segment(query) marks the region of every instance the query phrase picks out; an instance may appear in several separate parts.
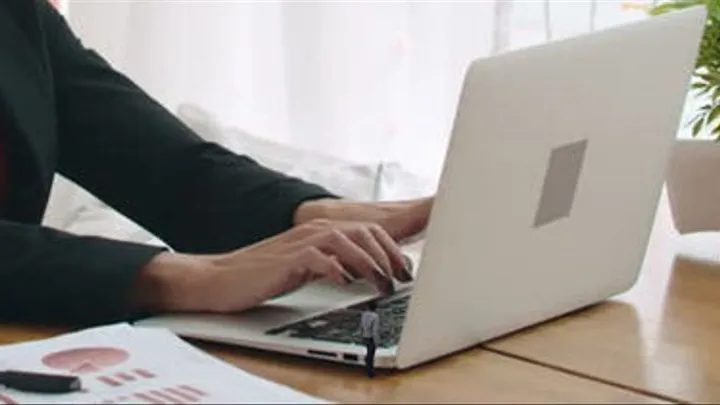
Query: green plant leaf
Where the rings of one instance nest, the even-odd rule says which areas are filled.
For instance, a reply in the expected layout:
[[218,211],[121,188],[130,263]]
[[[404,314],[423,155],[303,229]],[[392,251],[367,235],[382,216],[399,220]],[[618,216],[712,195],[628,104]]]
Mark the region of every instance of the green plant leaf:
[[701,122],[705,120],[708,111],[710,110],[711,106],[709,105],[704,105],[698,109],[699,111],[687,122],[686,127],[688,127],[692,126],[698,122],[699,121]]
[[708,125],[712,124],[715,119],[717,119],[720,114],[720,104],[716,104],[708,114],[706,120],[706,122]]
[[683,124],[684,128],[688,128],[692,127],[695,122],[697,121],[697,117],[692,118],[694,119],[688,120],[684,125]]
[[706,4],[708,0],[675,0],[677,1],[660,4],[654,7],[649,10],[649,14],[653,16],[664,14],[671,11],[679,10],[698,5]]
[[717,20],[715,21],[720,20],[720,2],[714,0],[710,0],[709,2],[708,0],[708,14],[712,19]]
[[720,71],[713,69],[709,69],[709,72],[710,80],[707,81],[709,82],[716,82],[720,81]]
[[704,81],[704,82],[709,83],[713,81],[714,77],[712,74],[708,73],[703,73],[705,74],[698,74],[697,77],[698,77]]
[[683,125],[686,127],[691,127],[697,120],[702,118],[705,115],[702,113],[697,113],[693,118],[687,121],[688,122]]
[[702,96],[708,93],[713,88],[710,86],[708,86],[697,92],[697,96]]
[[703,126],[705,120],[704,119],[700,119],[696,121],[692,128],[692,136],[695,137],[699,134]]
[[690,94],[694,97],[704,100],[709,97],[713,105],[701,108],[698,113],[688,124],[693,130],[695,136],[702,130],[703,123],[715,124],[720,117],[716,109],[711,106],[720,103],[720,45],[720,0],[660,0],[659,4],[653,6],[648,10],[648,14],[653,16],[701,5],[705,5],[708,12],[708,17],[706,21],[695,66],[694,79],[690,86]]

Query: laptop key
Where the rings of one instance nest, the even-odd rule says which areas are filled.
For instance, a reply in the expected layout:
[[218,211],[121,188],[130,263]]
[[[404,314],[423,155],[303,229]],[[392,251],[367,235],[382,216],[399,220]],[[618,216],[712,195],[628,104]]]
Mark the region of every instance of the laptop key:
[[[323,314],[310,319],[265,332],[271,335],[276,335],[287,333],[289,337],[348,344],[364,344],[358,331],[361,314],[360,306],[357,306],[338,310]],[[410,295],[388,300],[382,300],[378,302],[378,312],[380,316],[380,338],[379,347],[384,348],[395,346],[399,341]]]

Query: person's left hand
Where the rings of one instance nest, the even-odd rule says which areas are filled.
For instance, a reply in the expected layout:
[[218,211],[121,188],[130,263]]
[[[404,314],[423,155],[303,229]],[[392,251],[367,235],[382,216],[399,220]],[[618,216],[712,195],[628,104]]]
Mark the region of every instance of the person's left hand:
[[412,237],[424,230],[427,224],[434,200],[434,196],[420,199],[394,202],[356,202],[344,200],[329,199],[313,200],[301,204],[295,212],[294,219],[294,225],[301,225],[313,220],[322,219],[376,223],[382,227],[396,242]]

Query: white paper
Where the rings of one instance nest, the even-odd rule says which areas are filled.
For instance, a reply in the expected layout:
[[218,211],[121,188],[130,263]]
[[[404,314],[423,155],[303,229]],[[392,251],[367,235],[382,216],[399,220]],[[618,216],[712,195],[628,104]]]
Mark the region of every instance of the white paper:
[[214,403],[329,403],[323,400],[306,395],[289,388],[247,373],[195,348],[168,331],[154,328],[135,328],[125,323],[89,329],[44,340],[10,345],[0,347],[0,369],[76,375],[81,378],[84,391],[65,394],[39,394],[17,391],[0,386],[0,404],[28,403],[159,404]]

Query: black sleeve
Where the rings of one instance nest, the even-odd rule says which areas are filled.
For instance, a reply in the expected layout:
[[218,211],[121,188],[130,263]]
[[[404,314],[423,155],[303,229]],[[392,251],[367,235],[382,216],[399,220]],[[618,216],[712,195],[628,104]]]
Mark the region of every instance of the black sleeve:
[[71,31],[61,16],[48,6],[44,6],[41,13],[54,78],[60,130],[60,152],[59,163],[61,172],[125,215],[143,226],[179,251],[202,253],[226,251],[247,245],[292,227],[292,215],[299,204],[310,199],[334,196],[325,189],[265,168],[246,156],[239,156],[216,144],[206,142],[124,76],[116,71],[95,52],[84,47]]
[[3,320],[91,324],[126,320],[138,315],[131,312],[128,305],[129,292],[137,271],[162,250],[155,247],[91,237],[79,237],[48,228],[0,220],[0,315]]

